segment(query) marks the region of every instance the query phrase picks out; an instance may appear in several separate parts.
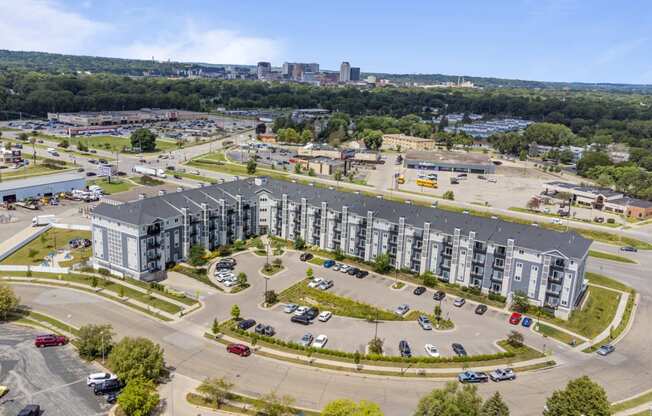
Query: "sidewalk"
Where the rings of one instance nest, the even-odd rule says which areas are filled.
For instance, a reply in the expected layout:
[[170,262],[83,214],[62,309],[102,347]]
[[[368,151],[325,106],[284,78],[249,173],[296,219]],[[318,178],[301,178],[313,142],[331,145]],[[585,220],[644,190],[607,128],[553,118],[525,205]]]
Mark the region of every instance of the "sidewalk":
[[[618,306],[612,322],[599,334],[591,340],[587,340],[574,348],[575,350],[580,351],[584,350],[584,349],[605,341],[609,336],[611,332],[611,328],[616,328],[622,320],[625,312],[630,293],[617,290],[604,286],[591,284],[591,286],[613,291],[621,294]],[[634,313],[630,318],[630,323],[633,321]],[[620,335],[626,334],[627,330]]]

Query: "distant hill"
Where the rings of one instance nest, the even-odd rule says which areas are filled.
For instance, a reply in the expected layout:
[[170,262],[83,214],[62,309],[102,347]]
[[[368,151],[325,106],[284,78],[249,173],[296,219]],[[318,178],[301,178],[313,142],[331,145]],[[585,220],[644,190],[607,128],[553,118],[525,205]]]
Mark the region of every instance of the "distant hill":
[[[145,60],[57,54],[40,52],[0,50],[0,70],[15,69],[24,69],[52,73],[73,73],[80,72],[107,73],[130,76],[141,76],[145,75],[162,76],[173,76],[200,69],[208,73],[227,66],[235,66],[252,69],[252,65],[194,63],[186,62],[162,62],[151,60]],[[612,91],[651,94],[652,90],[652,85],[633,84],[597,83],[565,82],[551,82],[471,76],[463,75],[464,80],[473,82],[477,86],[488,88],[564,89],[594,91]],[[454,82],[458,81],[458,75],[432,74],[400,74],[378,73],[364,73],[363,76],[373,75],[379,78],[384,78],[399,83],[419,83],[428,84],[442,82]]]

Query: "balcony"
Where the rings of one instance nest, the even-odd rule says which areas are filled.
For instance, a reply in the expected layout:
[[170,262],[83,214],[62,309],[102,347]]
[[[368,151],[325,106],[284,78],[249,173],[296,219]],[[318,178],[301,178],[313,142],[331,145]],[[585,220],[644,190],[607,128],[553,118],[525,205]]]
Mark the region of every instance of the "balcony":
[[562,259],[555,259],[550,265],[551,268],[558,269],[562,270],[566,268],[566,265],[564,260]]
[[502,261],[498,261],[501,259],[495,259],[493,265],[494,268],[500,269],[504,269],[504,262]]
[[491,279],[493,281],[502,282],[503,280],[503,273],[501,272],[494,272],[493,274],[492,272]]
[[484,269],[482,268],[473,268],[471,272],[471,275],[478,276],[482,277],[484,274]]
[[146,230],[147,235],[155,235],[160,233],[161,229],[161,227],[159,223],[147,226],[147,232]]
[[550,286],[549,284],[546,290],[546,293],[556,296],[559,296],[561,292],[562,287],[559,285],[551,284]]
[[563,277],[564,277],[563,273],[559,273],[556,271],[552,271],[548,277],[549,281],[560,283],[563,281]]
[[472,262],[480,264],[484,264],[486,259],[487,258],[483,255],[475,255],[472,260]]

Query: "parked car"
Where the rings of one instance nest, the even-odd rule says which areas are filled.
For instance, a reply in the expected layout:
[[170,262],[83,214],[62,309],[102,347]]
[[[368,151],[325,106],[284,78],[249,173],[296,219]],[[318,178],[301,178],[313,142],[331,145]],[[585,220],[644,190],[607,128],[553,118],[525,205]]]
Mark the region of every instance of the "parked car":
[[314,337],[311,333],[307,333],[303,335],[299,342],[299,345],[306,347],[310,346],[312,343],[314,339]]
[[91,387],[98,383],[113,379],[117,379],[117,376],[114,374],[105,372],[101,372],[99,373],[93,373],[87,376],[87,386]]
[[300,324],[305,325],[309,325],[310,323],[310,319],[303,315],[295,315],[291,317],[291,322]]
[[343,265],[339,263],[337,263],[332,266],[332,270],[337,271],[339,271]]
[[411,357],[411,350],[409,345],[407,341],[402,339],[399,343],[399,349],[401,357]]
[[118,391],[122,389],[123,385],[121,381],[117,379],[108,380],[94,385],[93,390],[95,395],[103,395]]
[[441,355],[440,354],[436,346],[432,344],[426,344],[424,348],[429,357],[438,357]]
[[455,354],[459,356],[467,356],[467,353],[465,349],[462,344],[457,343],[453,343],[452,346],[452,348]]
[[357,274],[359,271],[360,270],[356,267],[352,267],[347,270],[347,274],[353,276],[357,275]]
[[466,371],[459,374],[457,379],[462,383],[480,383],[489,381],[489,376],[483,372]]
[[615,351],[615,347],[614,346],[610,344],[607,344],[602,346],[595,352],[599,355],[602,356],[606,356],[610,354]]
[[426,288],[423,286],[418,286],[414,289],[413,294],[419,296],[426,292]]
[[318,317],[318,320],[322,322],[327,322],[332,316],[332,312],[328,311],[324,311],[320,313]]
[[234,267],[230,262],[220,261],[217,263],[216,264],[216,270],[232,270]]
[[256,334],[267,336],[272,336],[276,333],[273,327],[269,325],[265,325],[261,323],[257,324],[254,330]]
[[113,392],[108,394],[106,398],[106,402],[109,404],[113,404],[117,402],[117,400],[120,394],[120,391],[116,391],[118,392]]
[[442,300],[446,297],[446,293],[442,291],[436,291],[433,295],[433,299],[437,301],[441,301]]
[[359,270],[356,274],[355,276],[360,279],[366,277],[369,273],[368,271],[364,270]]
[[496,382],[504,381],[509,380],[515,380],[516,378],[516,373],[510,368],[505,368],[501,369],[497,369],[493,371],[489,374],[490,379]]
[[77,172],[83,172],[86,170],[82,167],[81,167],[77,169]]
[[630,246],[624,246],[620,248],[621,251],[628,252],[637,252],[637,248]]
[[520,323],[522,316],[520,313],[516,312],[512,313],[509,319],[509,323],[513,325],[517,325]]
[[335,265],[335,261],[333,260],[326,260],[325,262],[324,260],[323,266],[326,268],[330,268],[334,266]]
[[351,266],[344,264],[339,269],[340,272],[343,273],[347,273],[350,268],[351,270]]
[[334,281],[332,280],[325,280],[321,282],[318,287],[321,290],[327,290],[334,286]]
[[432,325],[428,317],[424,315],[420,315],[417,320],[419,325],[420,325],[423,330],[432,330]]
[[251,349],[247,346],[243,344],[235,343],[231,343],[233,344],[229,344],[226,348],[227,352],[235,354],[244,357],[251,355]]
[[479,315],[483,315],[487,310],[488,308],[487,306],[483,304],[479,304],[475,309],[475,313]]
[[222,258],[220,261],[220,262],[230,264],[233,268],[237,263],[237,262],[234,258],[228,257],[226,258]]
[[49,334],[45,335],[40,335],[36,337],[34,342],[35,346],[39,348],[43,347],[54,346],[60,346],[64,345],[68,343],[68,338],[64,336],[53,334]]
[[40,416],[41,412],[40,407],[39,405],[32,404],[28,404],[30,405],[25,406],[18,414],[17,416]]
[[317,348],[324,348],[325,346],[328,341],[328,338],[325,334],[321,334],[316,337],[312,343],[312,347]]
[[405,304],[401,304],[396,308],[394,312],[399,315],[405,315],[410,309],[409,305]]
[[297,316],[303,316],[308,309],[308,307],[306,306],[300,306],[294,311],[294,315]]
[[286,304],[283,310],[285,313],[289,314],[294,312],[298,307],[298,305],[291,303],[290,304]]
[[316,318],[319,314],[319,310],[315,307],[311,307],[307,309],[303,316],[304,316],[310,320],[312,320]]
[[323,280],[323,279],[319,277],[315,277],[308,283],[308,287],[311,288],[315,288],[321,284]]
[[300,255],[300,260],[303,261],[307,261],[313,258],[314,257],[311,253],[305,252]]
[[462,307],[466,302],[464,298],[458,298],[454,301],[453,305],[456,307]]
[[527,328],[531,326],[532,322],[532,319],[528,317],[524,317],[521,324],[522,324],[522,326]]
[[238,324],[238,328],[242,330],[247,330],[255,325],[256,325],[256,321],[253,319],[245,319]]
[[88,171],[90,172],[86,172],[86,176],[89,177],[97,176],[96,175],[96,173],[94,172]]

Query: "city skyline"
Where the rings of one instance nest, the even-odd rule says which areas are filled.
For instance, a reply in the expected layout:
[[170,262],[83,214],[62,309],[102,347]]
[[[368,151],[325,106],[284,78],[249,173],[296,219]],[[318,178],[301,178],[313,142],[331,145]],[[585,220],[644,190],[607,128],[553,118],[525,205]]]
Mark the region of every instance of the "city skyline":
[[[202,0],[191,1],[180,11],[166,0],[135,6],[122,0],[112,0],[101,3],[93,0],[77,1],[28,0],[17,4],[0,0],[0,35],[3,49],[28,50],[85,55],[211,63],[255,65],[258,61],[279,62],[319,62],[322,68],[337,71],[342,61],[354,62],[366,72],[383,73],[434,73],[550,81],[636,83],[652,83],[652,63],[645,52],[649,47],[651,33],[645,19],[650,16],[650,5],[636,1],[625,10],[613,9],[605,1],[591,2],[591,13],[586,13],[589,2],[580,0],[534,2],[526,0],[507,5],[484,4],[477,1],[465,1],[454,9],[408,1],[400,7],[374,7],[367,1],[345,6],[346,13],[339,13],[338,1],[314,14],[295,2],[289,2],[283,7],[272,5],[209,3]],[[75,27],[75,36],[70,35],[68,27]]]

